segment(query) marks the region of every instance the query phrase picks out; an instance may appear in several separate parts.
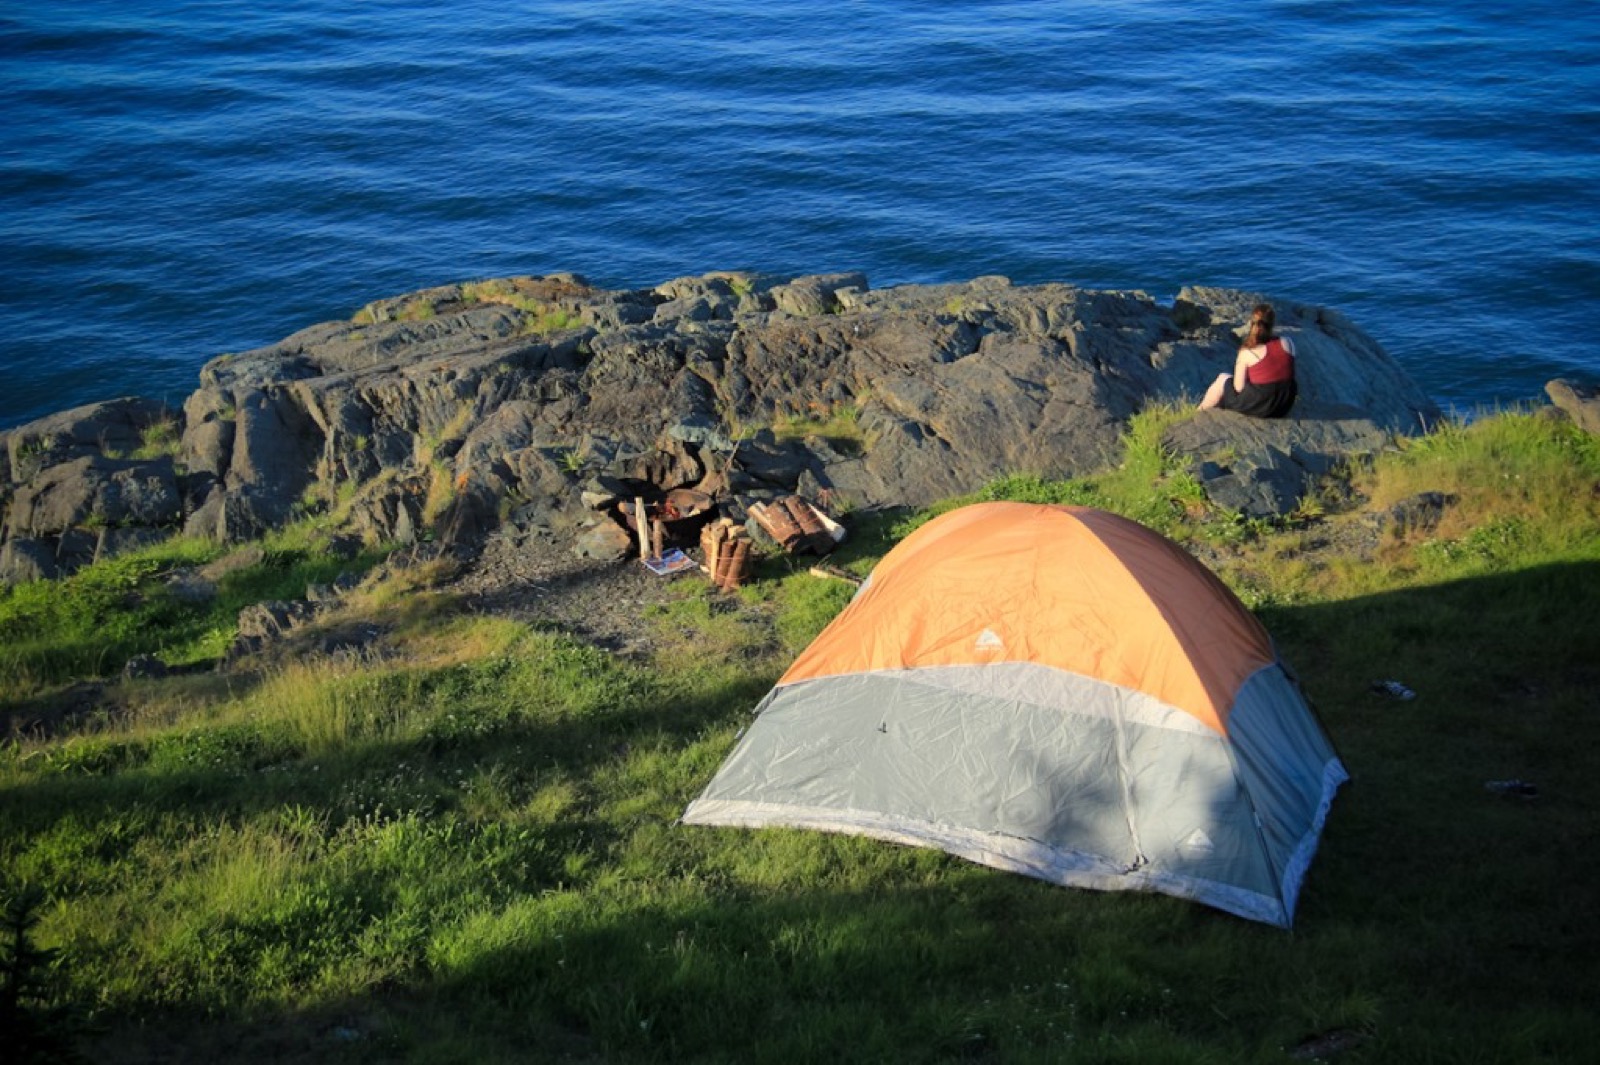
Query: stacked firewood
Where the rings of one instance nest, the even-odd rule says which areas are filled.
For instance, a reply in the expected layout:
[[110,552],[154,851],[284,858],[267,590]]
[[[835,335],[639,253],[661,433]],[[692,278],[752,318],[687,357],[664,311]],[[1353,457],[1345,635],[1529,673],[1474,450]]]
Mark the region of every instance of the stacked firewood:
[[828,526],[828,519],[807,501],[796,495],[789,495],[768,504],[755,503],[748,508],[750,514],[767,534],[787,553],[810,552],[816,554],[826,554],[834,549],[837,541]]
[[736,589],[750,578],[754,565],[754,557],[751,552],[752,542],[745,527],[728,518],[722,518],[704,527],[701,534],[701,547],[704,558],[704,567],[714,586],[726,590]]

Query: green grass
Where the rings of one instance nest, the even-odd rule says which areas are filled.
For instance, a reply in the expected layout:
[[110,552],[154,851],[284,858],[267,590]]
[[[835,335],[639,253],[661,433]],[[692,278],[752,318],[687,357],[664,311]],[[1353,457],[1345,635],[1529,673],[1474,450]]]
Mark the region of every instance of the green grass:
[[325,583],[345,572],[361,573],[383,555],[373,550],[349,562],[325,553],[327,531],[314,523],[301,523],[266,537],[264,562],[222,576],[215,597],[196,603],[185,599],[168,584],[168,578],[218,558],[222,549],[208,541],[180,537],[90,565],[63,579],[0,587],[0,706],[76,678],[105,677],[116,673],[131,656],[152,653],[170,666],[188,666],[215,660],[224,653],[233,638],[240,609],[264,600],[302,598],[309,583]]
[[559,308],[542,309],[528,309],[522,327],[522,332],[527,335],[542,335],[585,328],[585,321],[580,313]]
[[163,640],[193,641],[201,633],[183,624],[186,619],[204,625],[198,618],[185,618],[188,610],[161,585],[161,577],[181,567],[209,560],[216,549],[199,541],[175,541],[92,565],[60,581],[37,581],[0,590],[0,691],[65,680],[80,675],[97,676],[118,669],[131,654],[157,649]]
[[[683,582],[683,596],[648,618],[662,650],[652,661],[625,661],[538,626],[457,615],[416,589],[369,593],[371,606],[397,616],[397,655],[377,661],[287,663],[257,677],[182,677],[118,685],[114,713],[0,747],[0,894],[42,889],[36,942],[61,952],[45,1005],[76,1010],[90,1026],[79,1042],[95,1061],[296,1058],[321,1061],[1082,1062],[1285,1062],[1306,1038],[1333,1033],[1352,1043],[1339,1062],[1584,1061],[1600,1032],[1590,990],[1600,982],[1600,891],[1596,609],[1600,604],[1600,459],[1593,442],[1557,424],[1514,414],[1444,429],[1352,475],[1369,513],[1426,489],[1458,497],[1436,530],[1382,534],[1364,554],[1345,549],[1369,519],[1334,507],[1321,520],[1249,527],[1200,506],[1137,426],[1123,468],[1069,483],[1008,477],[984,496],[1082,502],[1159,517],[1172,532],[1217,554],[1224,577],[1248,593],[1317,704],[1355,780],[1338,797],[1290,934],[1171,898],[1066,890],[928,852],[819,833],[688,828],[674,822],[728,752],[753,707],[794,654],[849,600],[850,588],[772,559],[732,598]],[[146,605],[117,597],[172,561],[147,558],[59,587],[59,619],[40,590],[9,592],[7,643],[36,630],[35,657],[92,623],[159,646]],[[924,515],[862,519],[835,561],[858,575]],[[1537,782],[1539,802],[1508,803],[1482,786],[1512,776]],[[258,595],[311,559],[282,557],[248,578]],[[1368,682],[1393,677],[1419,691],[1410,703],[1375,696]]]
[[177,418],[168,416],[150,423],[141,430],[139,445],[129,451],[110,448],[103,449],[108,458],[151,460],[164,456],[175,456],[180,452],[181,436]]
[[[462,299],[468,303],[491,302],[510,306],[522,312],[524,316],[521,331],[524,335],[540,335],[583,328],[586,324],[580,312],[563,308],[547,299],[537,297],[522,289],[513,280],[494,280],[467,284],[462,287]],[[545,286],[558,293],[562,286]]]

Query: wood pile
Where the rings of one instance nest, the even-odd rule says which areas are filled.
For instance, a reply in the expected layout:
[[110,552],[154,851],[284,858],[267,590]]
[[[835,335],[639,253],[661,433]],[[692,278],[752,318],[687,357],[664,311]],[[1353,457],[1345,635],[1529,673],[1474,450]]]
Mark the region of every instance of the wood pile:
[[839,537],[834,531],[840,527],[801,497],[791,494],[768,504],[754,503],[748,509],[749,513],[766,533],[787,553],[809,552],[822,555],[833,551]]
[[727,518],[722,518],[704,527],[701,534],[701,547],[704,558],[704,568],[714,586],[724,590],[734,590],[741,586],[752,574],[755,560],[752,551],[752,541],[745,527]]

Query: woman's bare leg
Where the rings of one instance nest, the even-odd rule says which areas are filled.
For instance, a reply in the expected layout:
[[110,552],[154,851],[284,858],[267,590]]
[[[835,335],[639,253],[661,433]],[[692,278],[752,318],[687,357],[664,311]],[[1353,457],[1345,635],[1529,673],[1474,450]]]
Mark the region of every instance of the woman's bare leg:
[[1232,375],[1225,373],[1218,376],[1208,389],[1199,405],[1199,409],[1204,410],[1214,409],[1218,404],[1223,396],[1226,384]]

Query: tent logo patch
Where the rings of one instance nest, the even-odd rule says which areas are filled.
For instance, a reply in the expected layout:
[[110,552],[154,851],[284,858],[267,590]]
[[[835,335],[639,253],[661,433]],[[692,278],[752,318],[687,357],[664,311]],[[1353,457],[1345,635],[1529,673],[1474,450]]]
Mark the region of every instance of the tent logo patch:
[[985,628],[976,639],[975,646],[976,650],[1004,650],[1005,644],[1001,637],[992,630]]
[[1215,854],[1216,848],[1212,839],[1207,835],[1203,829],[1198,828],[1180,844],[1179,850],[1184,856],[1192,858],[1208,858]]

